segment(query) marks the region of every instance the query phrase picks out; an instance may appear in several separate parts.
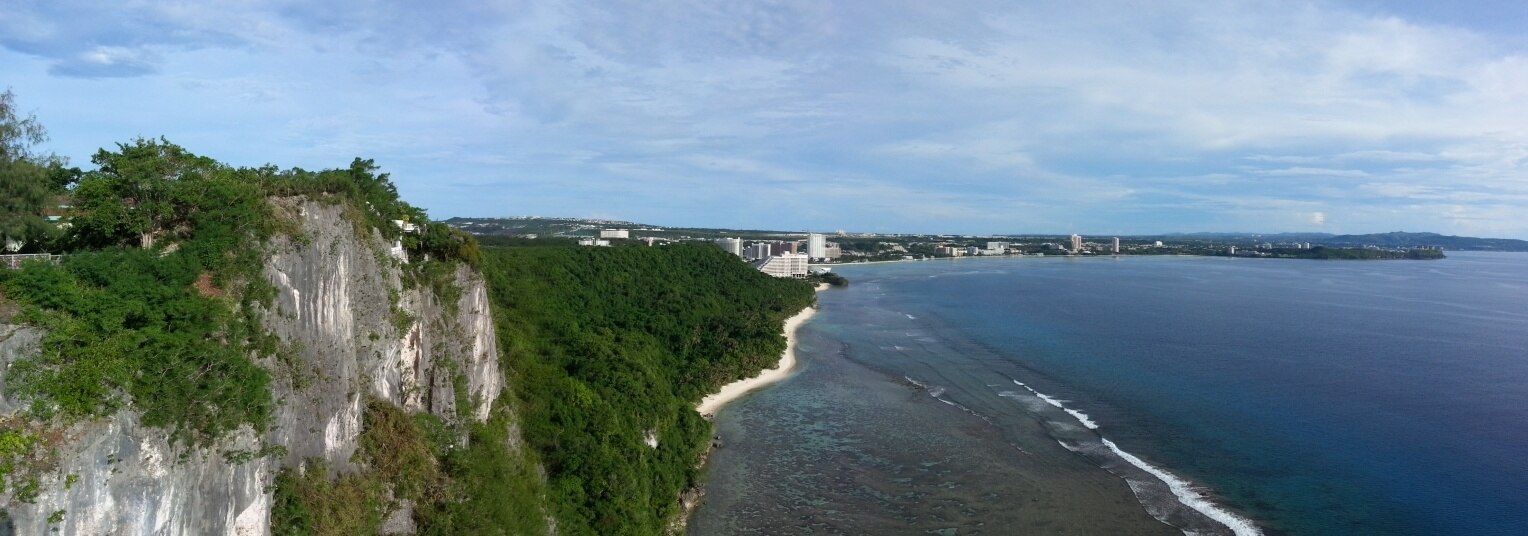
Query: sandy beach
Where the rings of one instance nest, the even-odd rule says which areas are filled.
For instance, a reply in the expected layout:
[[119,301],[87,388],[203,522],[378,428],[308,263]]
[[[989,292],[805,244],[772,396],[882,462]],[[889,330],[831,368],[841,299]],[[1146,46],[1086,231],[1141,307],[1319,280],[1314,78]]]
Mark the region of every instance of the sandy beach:
[[[758,375],[725,385],[717,392],[707,396],[697,405],[697,411],[708,419],[728,403],[752,391],[787,378],[796,367],[797,361],[795,354],[796,338],[796,330],[816,313],[815,306],[809,306],[784,322],[784,334],[787,340],[787,345],[776,367],[761,371]],[[821,284],[815,288],[819,292],[829,285]]]

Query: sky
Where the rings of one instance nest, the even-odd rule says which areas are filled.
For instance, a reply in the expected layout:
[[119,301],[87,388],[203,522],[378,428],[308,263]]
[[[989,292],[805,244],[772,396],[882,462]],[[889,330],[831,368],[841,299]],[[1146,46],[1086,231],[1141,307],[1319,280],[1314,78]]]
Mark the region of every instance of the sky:
[[1405,231],[1528,239],[1528,2],[1204,1],[634,1],[630,2],[337,0],[161,1],[0,0],[0,85],[48,128],[51,139],[41,147],[88,169],[95,150],[139,137],[165,137],[193,152],[239,166],[345,168],[354,157],[374,158],[409,201],[437,218],[535,215],[619,219],[659,225],[794,230],[975,234],[1072,233],[1117,235],[1207,231],[1355,233]]

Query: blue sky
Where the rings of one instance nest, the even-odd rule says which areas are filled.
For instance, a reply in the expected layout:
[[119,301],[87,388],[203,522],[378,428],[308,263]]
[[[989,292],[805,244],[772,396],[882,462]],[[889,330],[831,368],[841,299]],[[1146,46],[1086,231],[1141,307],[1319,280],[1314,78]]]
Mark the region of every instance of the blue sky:
[[343,167],[355,156],[377,159],[408,198],[437,217],[542,215],[616,218],[666,225],[894,232],[1123,234],[1206,231],[1435,232],[1528,239],[1528,2],[1011,2],[641,1],[625,2],[336,0],[104,2],[9,0],[0,12],[0,81],[51,130],[49,149],[85,167],[95,149],[138,136],[165,136],[197,153],[238,165]]

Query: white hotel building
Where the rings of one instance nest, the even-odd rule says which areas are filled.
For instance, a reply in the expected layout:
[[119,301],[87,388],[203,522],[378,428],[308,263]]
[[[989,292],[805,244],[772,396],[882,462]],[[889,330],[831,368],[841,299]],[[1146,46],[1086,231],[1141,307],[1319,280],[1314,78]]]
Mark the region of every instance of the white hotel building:
[[756,264],[757,269],[769,275],[776,277],[788,277],[805,278],[808,273],[808,255],[796,253],[785,253],[781,255],[767,257]]

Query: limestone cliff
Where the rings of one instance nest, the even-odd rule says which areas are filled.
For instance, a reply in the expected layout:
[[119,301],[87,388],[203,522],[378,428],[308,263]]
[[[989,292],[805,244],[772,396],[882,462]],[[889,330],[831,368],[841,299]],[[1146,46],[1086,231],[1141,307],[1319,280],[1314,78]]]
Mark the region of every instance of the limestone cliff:
[[[486,420],[503,387],[487,291],[482,276],[463,266],[429,284],[406,285],[404,263],[374,229],[360,229],[354,218],[347,218],[343,206],[287,197],[272,201],[277,213],[295,223],[295,230],[268,242],[265,276],[278,292],[264,316],[265,329],[279,338],[282,351],[259,362],[273,374],[272,394],[277,406],[269,428],[261,435],[247,428],[223,438],[214,447],[191,449],[170,444],[163,429],[142,426],[130,407],[107,418],[70,424],[54,431],[52,455],[35,496],[23,502],[9,492],[0,498],[9,516],[0,521],[0,534],[152,534],[156,535],[269,534],[273,478],[284,468],[302,467],[308,459],[322,459],[332,472],[352,472],[367,397],[384,399],[411,411],[427,411],[451,423],[459,419]],[[36,350],[40,334],[32,328],[0,323],[0,365],[6,366]],[[0,417],[16,415],[25,408],[9,395],[0,376]]]

